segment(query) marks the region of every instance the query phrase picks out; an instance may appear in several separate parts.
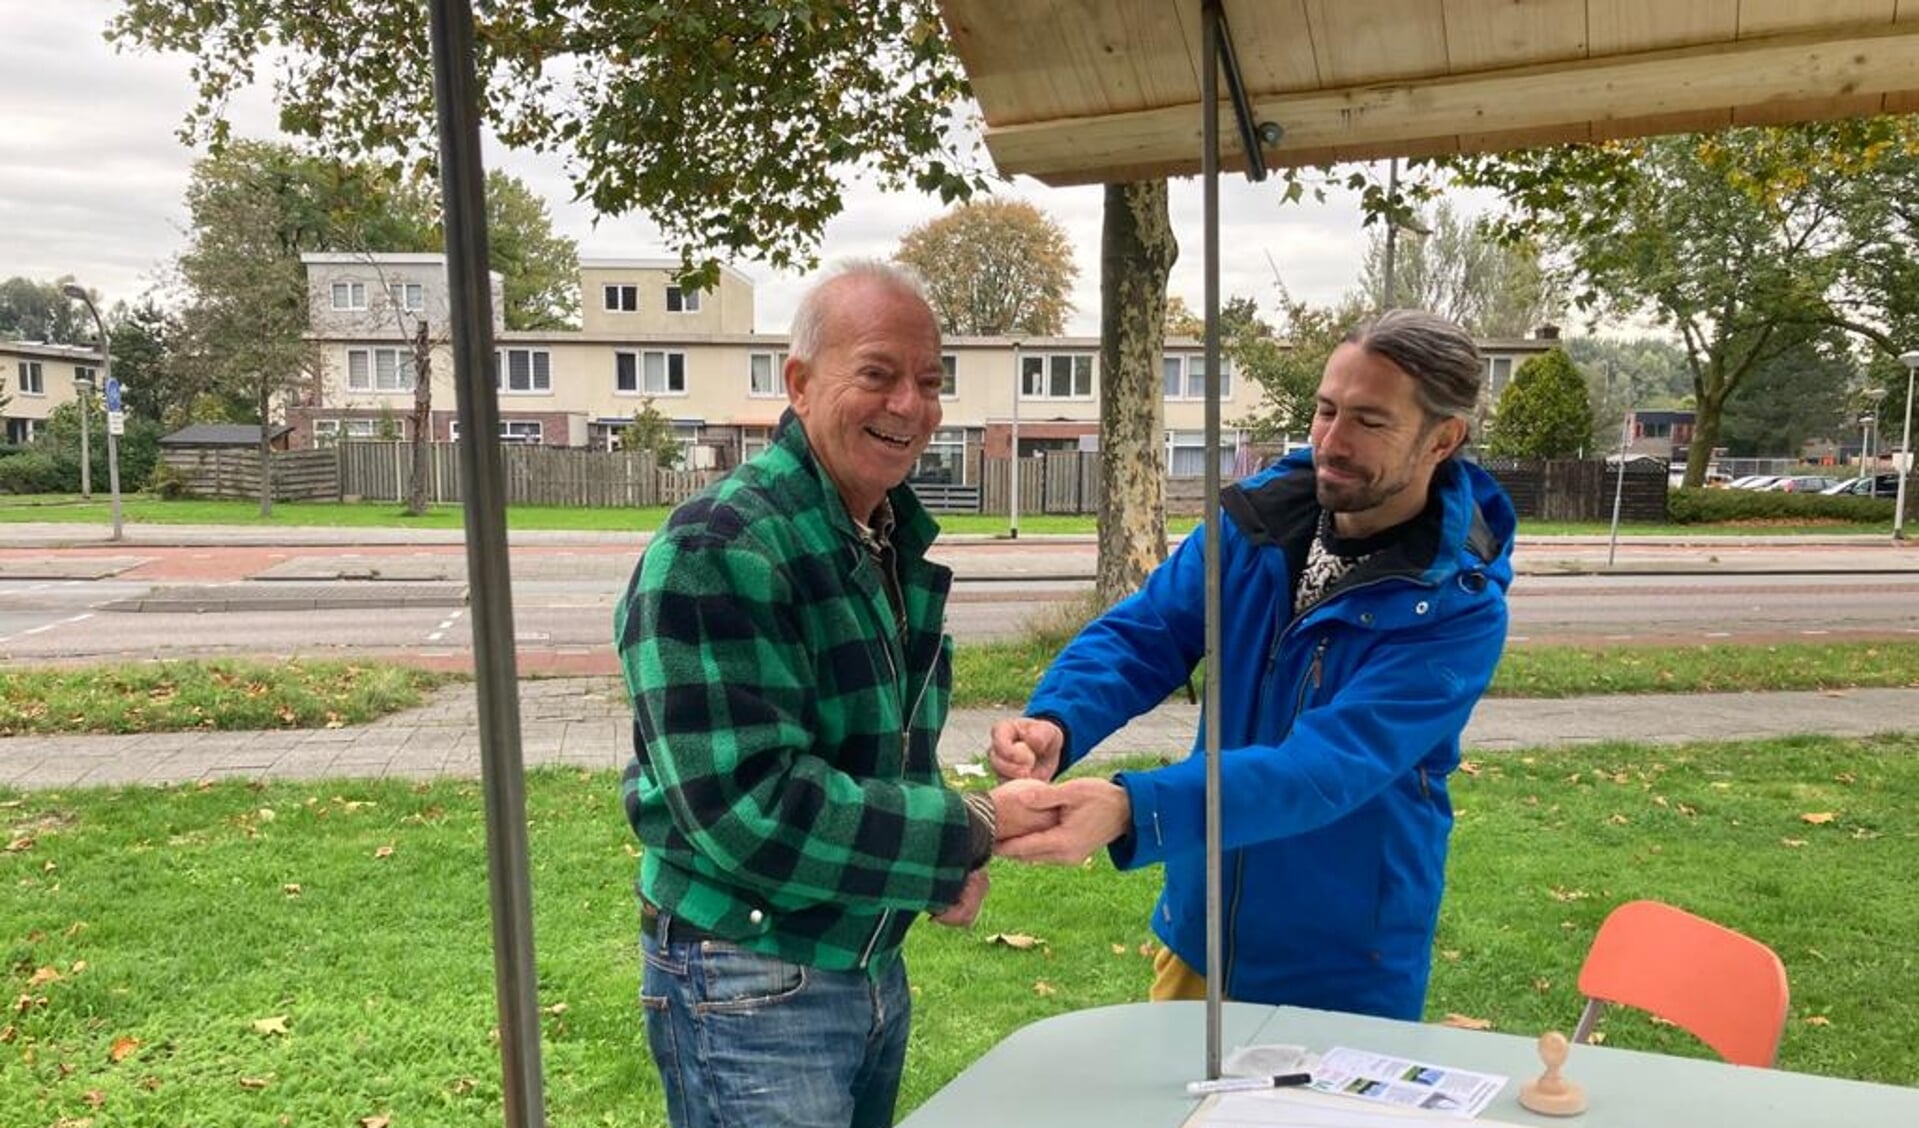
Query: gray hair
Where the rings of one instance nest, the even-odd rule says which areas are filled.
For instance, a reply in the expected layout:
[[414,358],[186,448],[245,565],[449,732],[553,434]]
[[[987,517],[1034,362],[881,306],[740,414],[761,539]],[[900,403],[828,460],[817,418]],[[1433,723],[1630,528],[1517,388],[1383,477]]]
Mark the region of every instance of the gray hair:
[[923,302],[927,300],[924,284],[916,272],[900,263],[874,259],[854,259],[837,263],[809,287],[796,309],[790,328],[788,354],[802,361],[813,361],[821,346],[827,316],[831,308],[827,293],[843,280],[866,280],[889,286],[913,295]]
[[1470,423],[1476,411],[1485,366],[1471,336],[1457,324],[1429,312],[1395,308],[1349,331],[1341,340],[1392,362],[1414,379],[1419,404],[1431,419],[1459,418]]

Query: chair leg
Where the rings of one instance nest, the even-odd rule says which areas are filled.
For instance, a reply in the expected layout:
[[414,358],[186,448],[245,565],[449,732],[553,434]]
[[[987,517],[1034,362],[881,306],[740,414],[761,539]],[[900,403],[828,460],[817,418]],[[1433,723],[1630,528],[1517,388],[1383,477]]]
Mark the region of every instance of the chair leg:
[[1571,1041],[1580,1044],[1588,1042],[1593,1029],[1606,1005],[1601,999],[1589,998],[1575,1028]]

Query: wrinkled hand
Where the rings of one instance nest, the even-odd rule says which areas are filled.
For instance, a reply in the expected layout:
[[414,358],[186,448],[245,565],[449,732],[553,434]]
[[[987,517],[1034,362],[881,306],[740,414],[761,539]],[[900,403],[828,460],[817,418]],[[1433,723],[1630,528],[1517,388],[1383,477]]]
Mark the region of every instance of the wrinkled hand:
[[1056,826],[1060,819],[1059,811],[1049,803],[1037,805],[1032,797],[1052,791],[1050,786],[1036,779],[1014,779],[1001,784],[988,793],[994,803],[996,815],[996,837],[1000,840],[1024,836]]
[[1050,781],[1059,769],[1064,733],[1058,725],[1050,721],[1026,717],[1021,717],[999,722],[992,729],[989,756],[991,766],[1000,780],[1031,779]]
[[931,916],[932,920],[942,925],[958,928],[970,927],[974,922],[982,906],[990,885],[987,870],[983,867],[968,874],[959,899],[951,905]]
[[1127,832],[1131,824],[1130,799],[1123,788],[1105,779],[1081,778],[1040,789],[1021,789],[1014,797],[1032,810],[1035,818],[1051,811],[1058,819],[1058,826],[1015,837],[1003,836],[996,847],[996,854],[1025,861],[1076,865]]

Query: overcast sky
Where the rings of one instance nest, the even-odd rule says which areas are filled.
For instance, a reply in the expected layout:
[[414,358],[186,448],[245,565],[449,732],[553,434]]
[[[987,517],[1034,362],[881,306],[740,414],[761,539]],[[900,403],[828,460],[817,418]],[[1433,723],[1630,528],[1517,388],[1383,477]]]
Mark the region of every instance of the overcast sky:
[[[193,95],[186,58],[114,51],[101,34],[119,0],[0,0],[0,200],[0,278],[21,275],[44,282],[69,274],[113,302],[135,300],[158,281],[166,264],[182,247],[185,215],[182,199],[195,153],[175,137]],[[1345,194],[1326,204],[1280,205],[1277,186],[1228,177],[1222,187],[1222,286],[1224,295],[1254,295],[1269,314],[1275,309],[1275,268],[1295,297],[1328,304],[1356,284],[1366,238],[1354,201]],[[630,217],[594,223],[590,209],[575,205],[558,162],[495,149],[487,161],[519,176],[547,200],[557,230],[577,240],[582,257],[654,256],[668,253],[649,223]],[[1080,272],[1068,331],[1097,334],[1101,189],[1053,189],[1024,178],[1000,189],[1043,208],[1067,229]],[[852,186],[845,215],[828,227],[822,258],[889,257],[906,230],[941,213],[937,200]],[[1170,289],[1197,310],[1201,299],[1201,200],[1196,179],[1173,184],[1173,220],[1183,248]],[[758,329],[783,331],[805,281],[753,262],[734,264],[756,280]],[[273,114],[264,90],[232,108],[235,136],[274,137]]]

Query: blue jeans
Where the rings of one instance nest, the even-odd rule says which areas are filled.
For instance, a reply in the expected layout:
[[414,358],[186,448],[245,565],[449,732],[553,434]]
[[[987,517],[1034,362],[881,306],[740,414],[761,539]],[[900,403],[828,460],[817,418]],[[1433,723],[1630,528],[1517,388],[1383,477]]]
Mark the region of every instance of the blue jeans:
[[648,1044],[665,1088],[669,1122],[676,1128],[884,1128],[891,1124],[903,1069],[911,1008],[902,958],[874,980],[861,971],[836,972],[790,963],[715,940],[662,943],[650,932],[643,937],[644,962],[641,995]]

